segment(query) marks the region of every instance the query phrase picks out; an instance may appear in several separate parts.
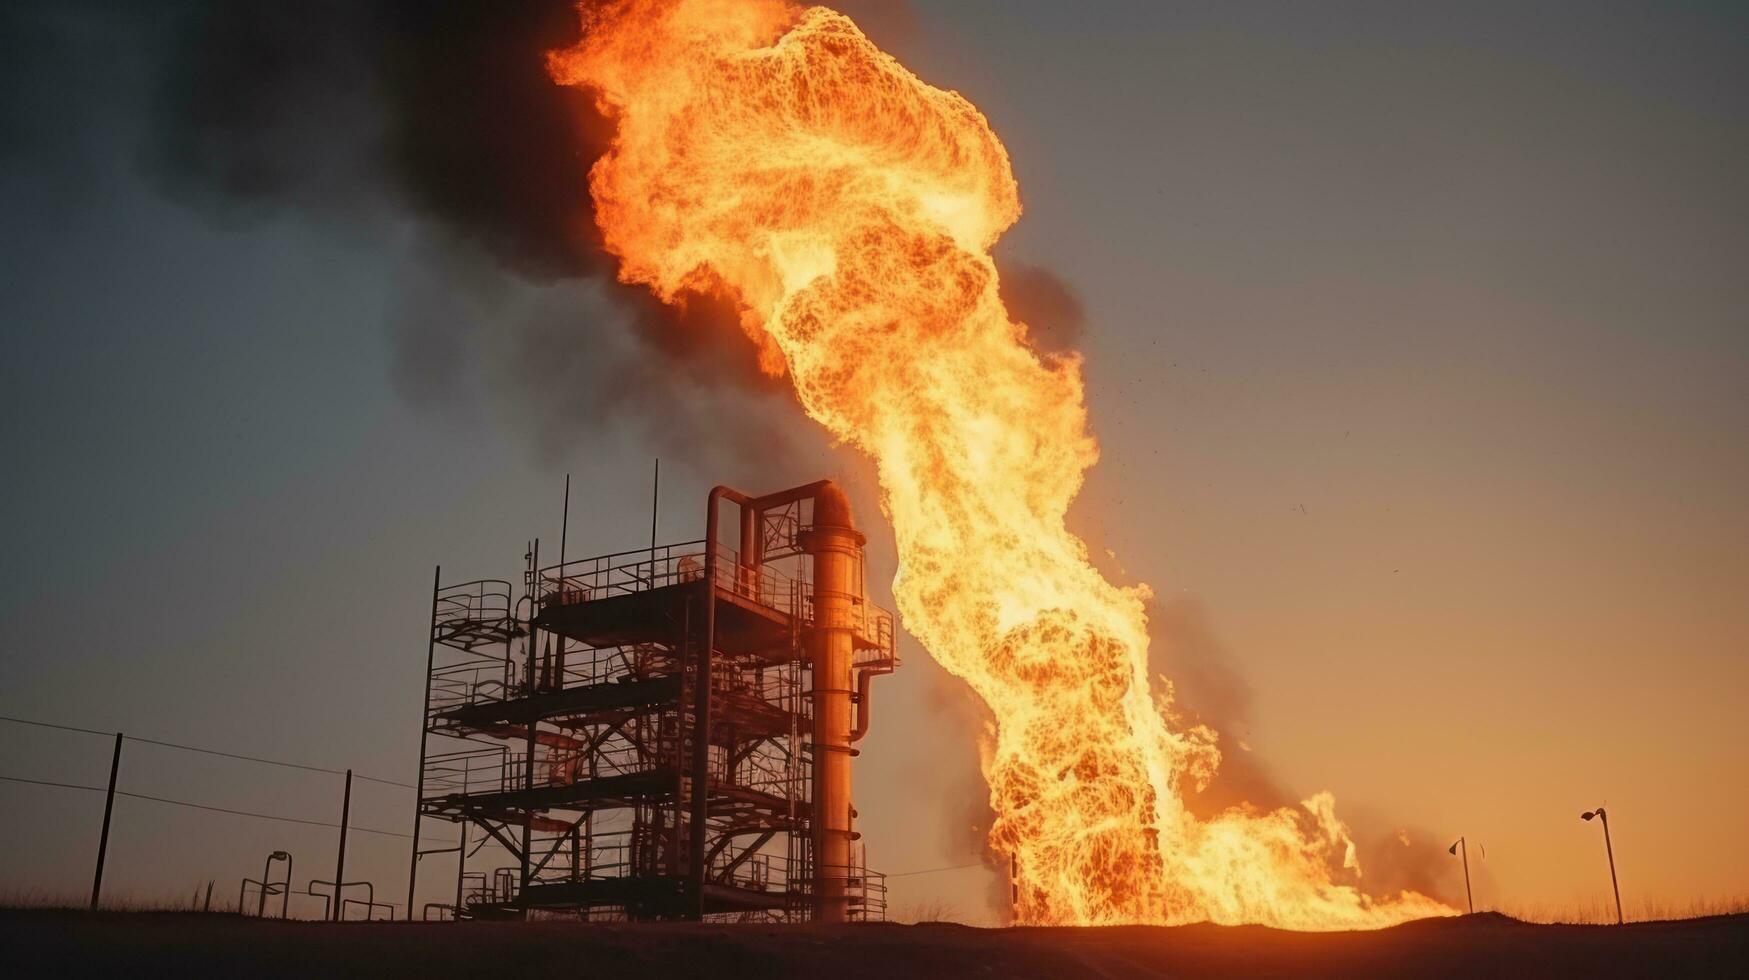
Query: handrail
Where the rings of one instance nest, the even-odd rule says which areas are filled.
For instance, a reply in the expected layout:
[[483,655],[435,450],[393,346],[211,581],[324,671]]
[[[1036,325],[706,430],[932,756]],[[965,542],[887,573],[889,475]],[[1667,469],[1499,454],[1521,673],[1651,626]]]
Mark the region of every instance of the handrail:
[[512,587],[508,581],[496,579],[481,579],[438,588],[434,596],[431,634],[434,641],[452,648],[472,652],[475,648],[503,642],[506,637],[515,634],[517,627],[512,608]]
[[438,799],[449,795],[476,792],[499,792],[505,789],[505,771],[510,754],[510,746],[501,744],[432,755],[427,757],[424,770],[425,800]]
[[[718,545],[714,564],[705,561],[707,539],[577,559],[539,569],[536,577],[539,605],[567,605],[618,595],[626,595],[701,579],[708,573],[720,588],[801,620],[806,625],[814,622],[812,585],[805,575],[793,576],[766,563],[750,574],[736,549]],[[896,663],[894,616],[891,612],[857,594],[850,604],[851,626],[865,644],[857,659]]]
[[614,559],[635,555],[648,555],[654,551],[696,547],[702,550],[706,539],[701,539],[656,546],[655,550],[647,547],[577,559],[541,568],[542,574],[570,565]]

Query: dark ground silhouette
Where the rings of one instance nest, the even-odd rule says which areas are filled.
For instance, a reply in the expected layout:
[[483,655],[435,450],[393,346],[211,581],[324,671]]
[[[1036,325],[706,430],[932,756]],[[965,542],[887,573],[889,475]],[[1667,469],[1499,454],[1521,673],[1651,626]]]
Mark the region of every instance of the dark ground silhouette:
[[31,910],[0,912],[0,976],[257,977],[406,977],[572,975],[855,978],[870,977],[1585,977],[1692,977],[1741,975],[1749,961],[1749,914],[1611,927],[1532,925],[1491,914],[1417,922],[1377,932],[1311,934],[1242,926],[977,929],[949,924],[795,927],[668,924],[587,926],[571,923],[307,923],[179,913],[94,913]]

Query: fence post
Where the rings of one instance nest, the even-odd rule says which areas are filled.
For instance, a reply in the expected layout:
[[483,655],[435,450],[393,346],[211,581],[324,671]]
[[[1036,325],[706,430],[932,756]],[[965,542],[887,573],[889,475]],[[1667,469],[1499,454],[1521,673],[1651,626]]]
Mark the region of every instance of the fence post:
[[[344,878],[345,855],[349,820],[350,800],[353,772],[349,768],[345,774],[345,783],[342,814],[339,832],[339,845],[335,878],[335,902],[332,911],[332,921],[341,921],[341,908],[340,899]],[[288,875],[288,892],[290,886]]]
[[95,911],[98,907],[106,858],[107,846],[112,817],[121,750],[124,736],[119,731],[115,736],[111,770],[109,779],[90,903],[90,908]]

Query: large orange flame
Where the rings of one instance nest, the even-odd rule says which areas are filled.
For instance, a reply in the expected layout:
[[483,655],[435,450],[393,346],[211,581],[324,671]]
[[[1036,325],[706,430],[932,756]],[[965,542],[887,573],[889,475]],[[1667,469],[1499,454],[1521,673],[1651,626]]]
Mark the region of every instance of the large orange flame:
[[625,282],[644,284],[669,302],[695,291],[732,297],[772,373],[788,372],[807,414],[875,459],[901,562],[894,591],[909,632],[988,703],[997,725],[983,762],[996,815],[992,845],[1018,858],[1020,922],[1057,924],[1251,922],[1314,930],[1376,926],[1451,910],[1417,893],[1377,901],[1359,891],[1354,849],[1327,793],[1273,813],[1237,808],[1208,821],[1195,819],[1182,800],[1205,785],[1220,762],[1213,731],[1176,722],[1168,681],[1153,692],[1147,672],[1146,587],[1116,587],[1090,566],[1085,545],[1065,528],[1065,515],[1098,451],[1087,427],[1080,359],[1040,352],[1000,303],[991,247],[1021,213],[1007,152],[979,111],[960,95],[930,87],[869,41],[845,15],[777,0],[621,0],[582,5],[583,40],[550,60],[557,81],[588,87],[618,126],[615,143],[588,175],[598,222]]

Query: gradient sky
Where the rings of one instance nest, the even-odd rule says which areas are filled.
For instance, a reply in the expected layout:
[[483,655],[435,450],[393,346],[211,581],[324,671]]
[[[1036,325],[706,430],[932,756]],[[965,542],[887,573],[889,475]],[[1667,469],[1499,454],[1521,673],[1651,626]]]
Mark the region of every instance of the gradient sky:
[[[1749,723],[1749,16],[1739,4],[1067,3],[917,0],[868,18],[868,32],[931,84],[960,90],[986,113],[1012,154],[1027,213],[998,251],[1061,275],[1084,306],[1089,401],[1103,452],[1074,517],[1115,577],[1152,584],[1170,624],[1155,665],[1222,679],[1221,708],[1263,769],[1297,795],[1329,788],[1358,832],[1473,841],[1478,907],[1562,908],[1608,896],[1601,840],[1579,811],[1608,804],[1627,906],[1749,893]],[[537,306],[585,321],[613,315],[590,286],[523,287],[488,302],[419,262],[426,229],[391,216],[360,225],[318,207],[219,221],[166,195],[140,160],[155,41],[77,7],[49,17],[0,117],[0,379],[5,545],[0,551],[0,712],[412,780],[431,565],[463,578],[514,575],[527,538],[557,539],[562,476],[572,473],[571,553],[614,552],[645,541],[651,457],[663,455],[662,537],[697,537],[706,488],[722,480],[760,491],[830,474],[857,493],[883,582],[893,566],[866,463],[826,444],[781,400],[726,394],[723,408],[788,441],[775,460],[738,454],[705,416],[622,412],[555,422],[500,386],[412,389],[390,322],[414,291],[435,310],[488,323]],[[908,642],[904,669],[876,686],[877,718],[856,770],[871,862],[894,874],[975,862],[976,716],[959,686]],[[223,896],[274,847],[295,852],[301,880],[333,859],[332,832],[121,800],[107,878],[116,893],[183,896],[210,878]],[[0,892],[79,893],[87,887],[102,801],[93,794],[0,783]],[[120,783],[133,791],[330,821],[338,814],[338,780],[130,744]],[[0,725],[0,774],[96,785],[107,775],[104,739]],[[939,901],[970,921],[990,921],[991,872],[974,869],[893,879],[897,909]],[[405,842],[356,835],[348,864],[395,896],[404,888]],[[412,815],[406,790],[362,783],[354,822],[404,832]],[[433,857],[431,897],[442,896],[446,860]]]

